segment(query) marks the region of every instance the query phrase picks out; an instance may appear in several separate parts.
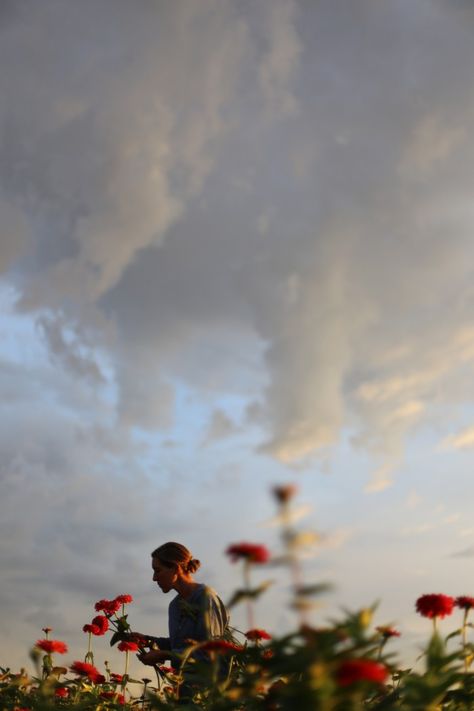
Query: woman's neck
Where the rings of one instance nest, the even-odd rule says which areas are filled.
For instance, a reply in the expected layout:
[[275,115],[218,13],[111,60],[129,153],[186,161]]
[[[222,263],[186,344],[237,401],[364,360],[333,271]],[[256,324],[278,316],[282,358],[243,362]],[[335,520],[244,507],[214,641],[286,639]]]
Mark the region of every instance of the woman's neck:
[[179,579],[174,586],[174,588],[181,597],[185,599],[189,598],[199,585],[199,584],[192,579]]

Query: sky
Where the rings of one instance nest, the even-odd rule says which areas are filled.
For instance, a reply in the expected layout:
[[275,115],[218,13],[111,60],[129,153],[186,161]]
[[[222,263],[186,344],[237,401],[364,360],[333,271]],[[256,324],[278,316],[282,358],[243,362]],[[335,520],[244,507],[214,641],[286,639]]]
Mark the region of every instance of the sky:
[[[240,570],[224,556],[227,545],[241,540],[265,543],[276,556],[281,550],[272,485],[297,483],[301,531],[318,532],[318,545],[304,554],[305,580],[335,584],[312,614],[312,623],[379,601],[375,623],[393,622],[403,634],[395,646],[407,660],[415,657],[430,627],[413,612],[420,593],[474,594],[474,525],[472,521],[474,422],[473,226],[474,9],[471,0],[85,0],[2,0],[0,4],[0,477],[0,600],[1,666],[29,665],[28,652],[45,625],[70,646],[69,662],[84,657],[82,625],[91,620],[94,601],[129,592],[135,599],[129,615],[134,630],[164,634],[168,601],[151,582],[150,552],[165,540],[181,540],[203,564],[197,579],[212,584],[226,601],[240,582]],[[256,605],[257,624],[275,634],[296,625],[286,571],[264,567],[254,572],[255,583],[271,578],[273,584]],[[120,653],[97,644],[97,664],[108,658],[120,671]],[[233,609],[232,620],[239,629],[245,628],[244,610]]]

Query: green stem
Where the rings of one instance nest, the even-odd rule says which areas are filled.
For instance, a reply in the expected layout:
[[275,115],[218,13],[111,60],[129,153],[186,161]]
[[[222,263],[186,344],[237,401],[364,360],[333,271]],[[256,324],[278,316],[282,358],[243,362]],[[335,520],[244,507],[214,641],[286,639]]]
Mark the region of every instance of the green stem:
[[[246,601],[247,611],[247,621],[249,630],[254,628],[254,617],[252,600],[248,596]],[[244,586],[247,593],[249,593],[251,589],[250,584],[250,563],[245,559],[243,570]]]

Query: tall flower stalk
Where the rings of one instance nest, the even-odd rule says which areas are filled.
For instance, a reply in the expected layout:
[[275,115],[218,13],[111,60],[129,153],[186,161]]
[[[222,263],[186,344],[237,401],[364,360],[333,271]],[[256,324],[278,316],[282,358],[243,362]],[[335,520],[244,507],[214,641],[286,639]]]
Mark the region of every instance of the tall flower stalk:
[[467,643],[467,639],[468,617],[470,612],[474,607],[474,598],[467,596],[458,596],[455,600],[454,604],[463,611],[463,619],[461,631],[461,639],[464,661],[464,669],[467,674],[469,665],[468,657],[469,658]]
[[259,565],[267,563],[270,557],[270,553],[264,545],[245,542],[231,545],[227,548],[226,552],[230,557],[232,562],[243,560],[243,580],[244,586],[242,590],[238,591],[231,602],[233,604],[243,598],[246,600],[247,614],[247,623],[249,628],[254,628],[254,619],[253,600],[267,587],[267,583],[262,587],[255,589],[251,588],[251,567],[254,565]]

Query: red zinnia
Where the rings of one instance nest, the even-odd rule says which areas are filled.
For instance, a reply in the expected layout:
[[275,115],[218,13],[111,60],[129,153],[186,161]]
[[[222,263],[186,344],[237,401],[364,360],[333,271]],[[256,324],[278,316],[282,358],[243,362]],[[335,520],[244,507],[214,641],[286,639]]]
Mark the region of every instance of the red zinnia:
[[227,652],[239,652],[243,651],[243,647],[227,641],[223,640],[209,640],[204,643],[201,648],[206,651],[213,651],[226,653]]
[[103,683],[105,680],[103,676],[97,669],[94,665],[84,662],[76,661],[70,666],[70,670],[74,673],[80,676],[86,677],[95,683]]
[[443,594],[425,594],[418,598],[416,602],[416,610],[423,616],[430,618],[443,618],[452,613],[454,604],[454,598]]
[[266,563],[270,557],[270,553],[264,545],[241,542],[243,543],[230,545],[225,552],[231,557],[231,561],[236,562],[240,557],[252,563],[261,564]]
[[249,640],[253,641],[266,640],[271,640],[271,635],[262,629],[252,629],[245,633],[245,637]]
[[112,682],[119,684],[122,682],[123,676],[120,674],[115,673],[111,673],[110,676]]
[[97,602],[94,607],[96,611],[103,611],[109,616],[113,614],[119,610],[122,604],[116,600],[106,600],[104,599]]
[[87,624],[83,626],[83,632],[93,634],[100,637],[101,633],[100,628],[96,625],[92,624]]
[[104,635],[109,628],[109,622],[106,616],[100,615],[95,617],[92,621],[92,626],[97,627],[99,631],[93,631],[93,634],[100,636]]
[[35,646],[39,648],[45,652],[49,654],[54,653],[58,653],[63,654],[67,652],[68,648],[66,644],[62,641],[54,640],[42,639],[37,641]]
[[121,604],[121,605],[126,604],[132,603],[133,602],[133,598],[131,595],[127,594],[123,594],[116,597],[115,600]]
[[121,651],[128,651],[133,652],[138,651],[139,647],[137,643],[130,641],[121,641],[118,645],[118,649]]
[[55,690],[54,694],[56,697],[63,698],[67,698],[69,695],[69,689],[66,687],[59,687]]
[[474,607],[474,598],[467,596],[458,596],[455,600],[454,604],[461,609],[468,611]]
[[348,686],[358,682],[365,681],[380,683],[384,682],[388,675],[388,670],[383,664],[367,659],[350,659],[342,662],[336,672],[336,679],[339,686]]
[[376,630],[383,638],[387,639],[391,637],[400,637],[400,632],[393,628],[394,627],[386,626],[378,626],[377,628],[376,626]]

